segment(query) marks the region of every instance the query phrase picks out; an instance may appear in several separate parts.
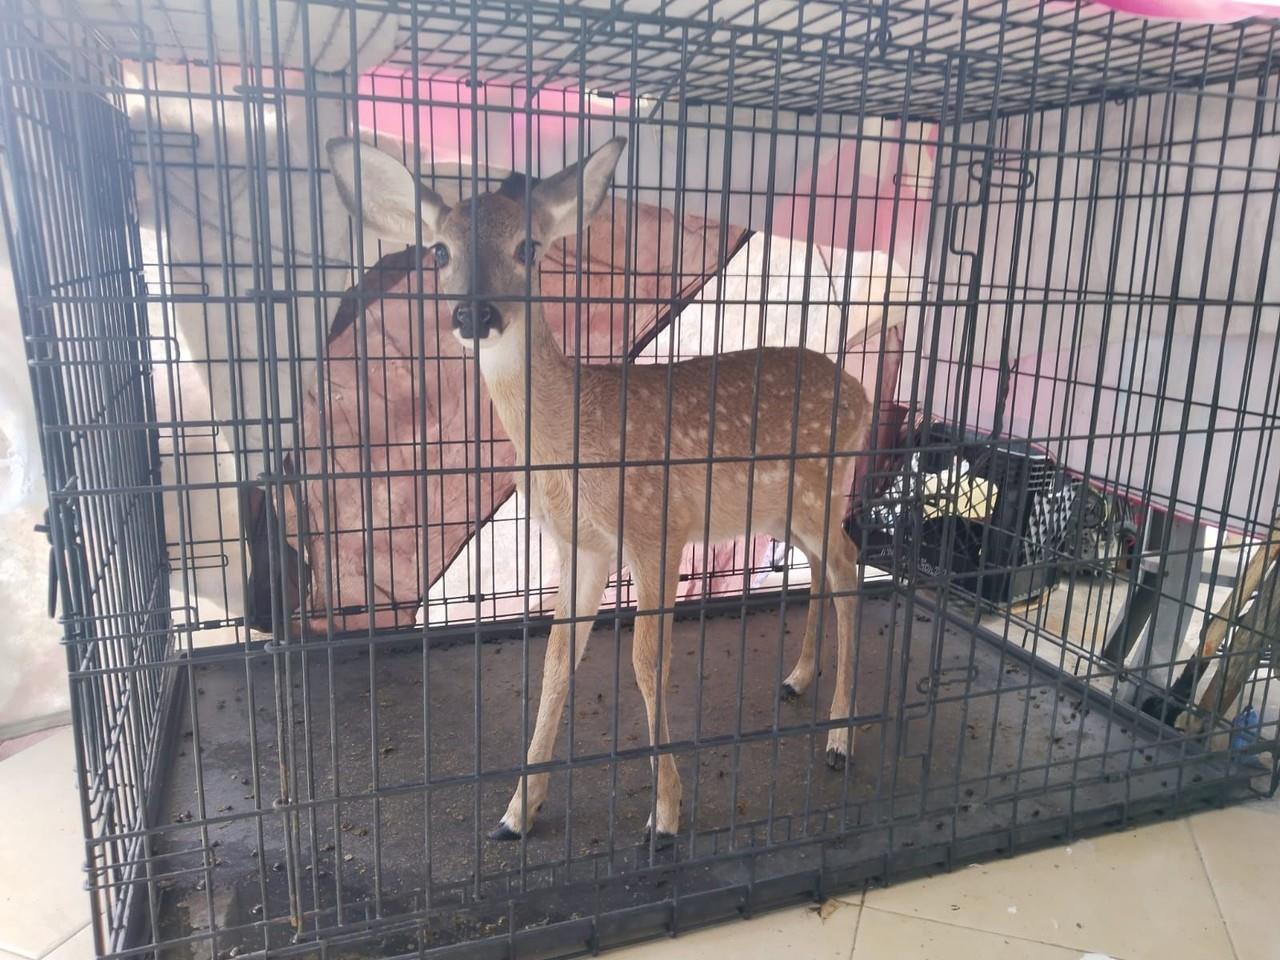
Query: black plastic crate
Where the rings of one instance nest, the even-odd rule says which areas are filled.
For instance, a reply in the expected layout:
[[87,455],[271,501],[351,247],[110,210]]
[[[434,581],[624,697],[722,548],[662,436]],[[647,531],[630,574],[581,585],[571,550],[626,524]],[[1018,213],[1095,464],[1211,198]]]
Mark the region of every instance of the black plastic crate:
[[965,435],[942,423],[926,423],[919,427],[889,474],[880,476],[881,495],[870,498],[846,520],[846,531],[862,544],[861,562],[924,586],[948,587],[990,603],[1007,605],[1039,596],[1057,584],[1059,550],[1071,523],[1076,491],[1050,456],[1023,443]]

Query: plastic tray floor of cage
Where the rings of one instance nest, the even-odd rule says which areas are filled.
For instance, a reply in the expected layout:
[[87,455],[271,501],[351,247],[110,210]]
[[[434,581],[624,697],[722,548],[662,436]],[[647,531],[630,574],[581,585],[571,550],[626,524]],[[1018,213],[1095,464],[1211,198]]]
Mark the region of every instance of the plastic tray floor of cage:
[[[1185,741],[1159,737],[1115,703],[1083,695],[1068,678],[892,596],[863,600],[857,666],[859,733],[848,775],[824,766],[825,730],[809,725],[826,719],[834,673],[834,641],[824,641],[818,688],[794,703],[777,703],[775,691],[803,636],[805,602],[791,602],[783,622],[777,611],[707,619],[701,646],[698,619],[676,621],[670,706],[673,737],[688,746],[700,712],[700,753],[676,747],[684,786],[682,833],[674,851],[659,854],[655,873],[642,837],[651,797],[645,715],[629,669],[630,628],[597,627],[576,678],[571,712],[575,757],[597,759],[552,774],[550,793],[525,848],[482,839],[505,807],[516,780],[487,774],[517,766],[522,748],[522,643],[516,640],[423,648],[421,644],[316,652],[288,654],[289,672],[295,797],[302,800],[291,870],[284,815],[271,805],[280,792],[272,653],[194,665],[195,702],[180,704],[182,723],[164,790],[154,855],[176,879],[160,884],[160,939],[204,936],[212,906],[219,955],[291,942],[288,877],[298,878],[307,928],[344,936],[339,955],[385,955],[505,937],[532,935],[603,914],[614,922],[588,924],[623,939],[659,934],[673,894],[742,911],[742,890],[863,880],[1050,840],[1155,810],[1162,813],[1248,793],[1248,774],[1194,754]],[[202,848],[191,712],[198,717],[204,807],[212,850]],[[544,640],[529,641],[530,686],[535,700]],[[616,675],[618,760],[611,762]],[[250,756],[250,713],[258,757],[256,779]],[[427,806],[423,776],[433,782]]]

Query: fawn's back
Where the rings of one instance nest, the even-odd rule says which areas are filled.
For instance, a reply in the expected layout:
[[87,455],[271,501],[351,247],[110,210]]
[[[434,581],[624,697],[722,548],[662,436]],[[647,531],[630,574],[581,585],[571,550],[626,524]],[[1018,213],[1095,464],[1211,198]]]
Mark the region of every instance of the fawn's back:
[[709,511],[711,538],[733,537],[749,528],[787,538],[780,528],[791,501],[793,511],[821,511],[833,497],[846,495],[851,455],[862,448],[871,409],[863,387],[824,355],[798,348],[771,347],[657,365],[580,366],[577,407],[576,452],[571,440],[532,449],[531,464],[576,464],[575,468],[535,471],[533,495],[540,518],[558,528],[578,510],[578,530],[558,530],[566,540],[586,546],[611,543],[619,527],[648,538],[665,530],[675,547],[703,535]]

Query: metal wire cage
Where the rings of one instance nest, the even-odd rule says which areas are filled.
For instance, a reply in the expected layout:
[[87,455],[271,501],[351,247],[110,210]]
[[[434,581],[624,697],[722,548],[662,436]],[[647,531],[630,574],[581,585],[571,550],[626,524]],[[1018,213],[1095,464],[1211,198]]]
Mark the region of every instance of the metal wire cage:
[[[801,899],[1275,790],[1280,772],[1270,646],[1280,631],[1280,566],[1277,202],[1280,198],[1280,34],[1271,20],[1193,25],[1128,18],[1095,5],[912,0],[854,5],[808,1],[413,2],[14,1],[0,11],[4,216],[48,479],[52,580],[67,653],[96,947],[100,956],[556,956],[601,949]],[[530,345],[512,390],[455,333],[479,315],[496,231],[523,259],[555,196],[578,212],[504,297],[505,323],[546,323],[547,348],[579,360],[539,379]],[[567,641],[564,724],[553,708],[549,758],[528,757],[545,648]],[[703,508],[745,491],[748,505],[735,541],[702,520],[687,544],[663,544],[674,498]],[[536,822],[506,844],[486,836],[524,774],[551,774]],[[393,159],[426,204],[407,236],[374,235]],[[860,382],[869,421],[854,444],[840,430],[839,388],[806,407],[804,385]],[[627,437],[599,437],[597,412],[618,400],[583,388],[607,364],[619,379]],[[610,543],[604,597],[576,597],[588,530]],[[587,204],[592,153],[618,135],[628,139],[598,206]],[[579,492],[618,447],[616,513]],[[793,484],[810,463],[826,463],[831,504],[814,509]],[[830,554],[857,548],[862,574],[852,589],[836,582]],[[785,358],[797,371],[768,380],[732,353]],[[761,508],[750,491],[779,462],[792,479]],[[647,551],[662,553],[667,587],[652,597],[641,576]],[[573,442],[556,456],[530,455],[552,420]],[[514,418],[554,389],[563,402],[550,419]],[[839,617],[856,608],[849,662],[838,661]],[[665,769],[679,771],[678,817],[662,811]],[[353,159],[346,188],[329,144],[346,136]],[[817,676],[786,673],[809,637]],[[823,520],[818,550],[792,520],[817,513]],[[779,455],[755,444],[770,428],[790,434]],[[736,431],[752,444],[736,458],[715,444]],[[782,532],[751,525],[764,509],[787,517]],[[449,260],[473,271],[465,291],[450,286]],[[622,538],[600,517],[641,516]],[[675,449],[689,431],[707,444],[689,457]],[[639,649],[658,637],[649,686]]]

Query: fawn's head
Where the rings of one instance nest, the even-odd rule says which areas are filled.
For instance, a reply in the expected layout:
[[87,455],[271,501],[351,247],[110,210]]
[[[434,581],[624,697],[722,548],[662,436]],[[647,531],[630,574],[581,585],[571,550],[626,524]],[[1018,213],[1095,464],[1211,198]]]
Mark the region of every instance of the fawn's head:
[[576,164],[527,188],[522,178],[513,176],[499,189],[449,207],[440,196],[420,183],[406,167],[372,146],[347,139],[330,140],[327,145],[330,164],[342,198],[353,219],[384,239],[430,247],[437,267],[437,290],[448,299],[454,334],[465,346],[488,350],[541,307],[525,297],[539,295],[537,266],[548,245],[584,226],[604,202],[626,139],[616,137]]

